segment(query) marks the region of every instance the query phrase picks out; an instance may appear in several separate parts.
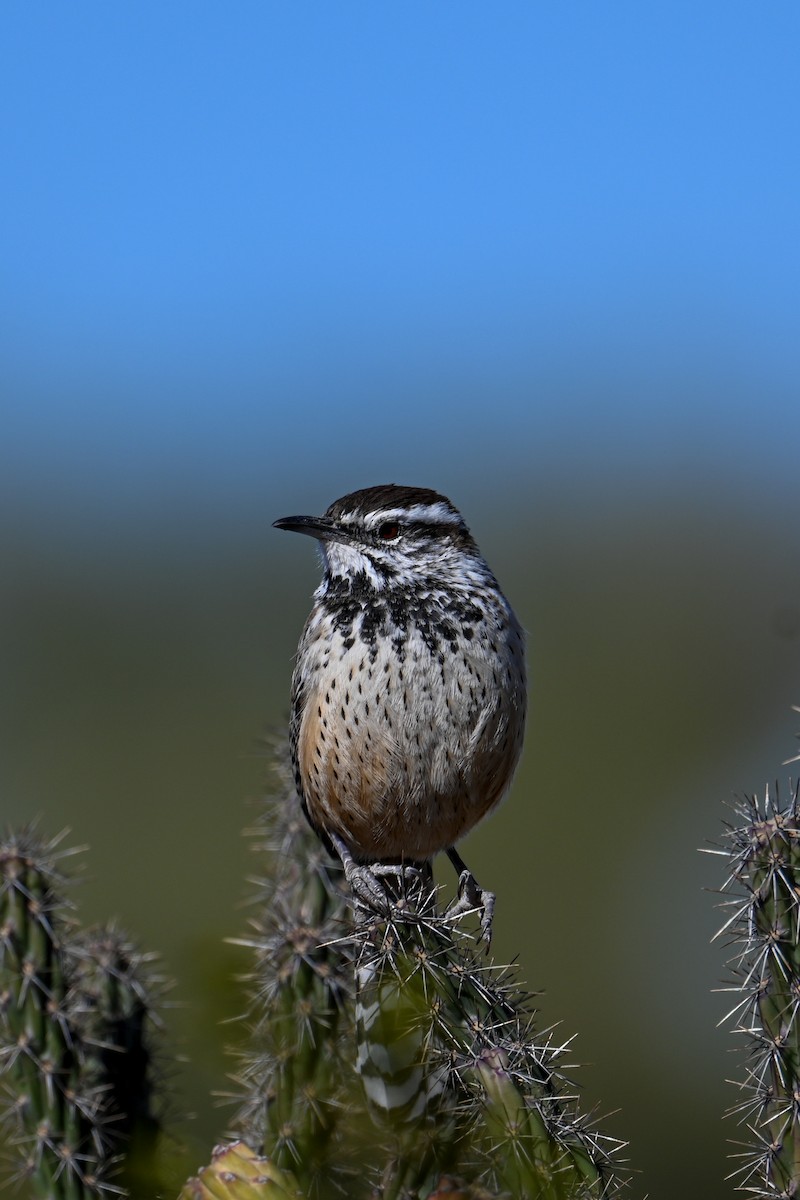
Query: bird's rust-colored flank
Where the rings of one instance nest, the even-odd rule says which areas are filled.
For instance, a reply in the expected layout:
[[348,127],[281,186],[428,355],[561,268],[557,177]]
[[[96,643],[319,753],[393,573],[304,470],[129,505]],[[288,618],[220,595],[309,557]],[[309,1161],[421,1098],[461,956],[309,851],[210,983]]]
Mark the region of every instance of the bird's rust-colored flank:
[[291,741],[298,793],[312,826],[347,859],[361,864],[427,862],[443,850],[463,869],[453,845],[499,802],[508,787],[521,752],[526,706],[524,644],[521,628],[455,506],[435,490],[391,485],[358,490],[334,502],[322,517],[290,517],[275,524],[317,537],[323,554],[324,575],[300,641],[292,685]]

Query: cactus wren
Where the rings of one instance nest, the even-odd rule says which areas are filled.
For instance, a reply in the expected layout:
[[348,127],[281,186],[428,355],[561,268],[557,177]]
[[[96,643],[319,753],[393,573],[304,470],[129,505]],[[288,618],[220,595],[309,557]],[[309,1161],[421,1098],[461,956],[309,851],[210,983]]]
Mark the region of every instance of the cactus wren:
[[480,908],[484,935],[490,940],[494,895],[480,888],[455,849],[455,843],[500,802],[509,785],[522,748],[526,706],[524,633],[458,510],[434,490],[390,484],[362,489],[336,500],[321,517],[293,516],[277,520],[274,527],[310,535],[319,541],[325,571],[299,644],[292,682],[290,740],[297,789],[306,817],[328,848],[338,855],[357,901],[385,912],[388,898],[377,877],[412,866],[428,870],[435,854],[445,850],[459,874],[459,895],[450,913]]

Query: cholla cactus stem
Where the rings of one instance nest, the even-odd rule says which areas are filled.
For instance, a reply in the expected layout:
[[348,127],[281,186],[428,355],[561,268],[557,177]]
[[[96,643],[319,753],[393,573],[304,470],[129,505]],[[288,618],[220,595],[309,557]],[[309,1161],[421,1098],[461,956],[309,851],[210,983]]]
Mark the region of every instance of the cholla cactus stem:
[[0,842],[0,1078],[8,1101],[3,1114],[8,1131],[8,1145],[21,1162],[15,1174],[46,1200],[83,1200],[119,1190],[108,1179],[118,1164],[114,1156],[129,1148],[128,1136],[147,1111],[152,1092],[148,1050],[142,1035],[151,1002],[137,970],[142,960],[114,930],[96,935],[76,935],[69,904],[63,898],[64,878],[57,869],[59,838],[47,843],[31,827]]
[[735,810],[740,823],[728,832],[730,868],[722,893],[739,892],[726,903],[733,911],[721,932],[733,941],[737,951],[730,963],[739,1000],[727,1017],[735,1020],[734,1031],[748,1039],[749,1057],[741,1100],[731,1111],[747,1122],[754,1143],[735,1173],[740,1189],[758,1196],[793,1196],[800,1191],[800,808],[798,788],[793,787],[788,804],[781,806],[777,789],[773,800],[768,788],[762,801],[753,795],[738,802]]

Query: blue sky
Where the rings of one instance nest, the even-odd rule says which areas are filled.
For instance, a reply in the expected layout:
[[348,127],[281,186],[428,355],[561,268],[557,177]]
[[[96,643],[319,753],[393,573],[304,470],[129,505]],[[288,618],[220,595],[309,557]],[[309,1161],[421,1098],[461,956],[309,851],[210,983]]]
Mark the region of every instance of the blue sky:
[[328,468],[332,453],[351,456],[353,486],[383,474],[445,473],[454,442],[466,462],[534,464],[644,462],[686,455],[700,471],[708,458],[779,452],[800,425],[797,399],[800,254],[799,9],[790,3],[404,3],[147,3],[4,6],[0,21],[0,364],[11,386],[5,455],[28,484],[62,479],[65,492],[113,478],[127,495],[182,468],[198,490],[209,477],[222,496],[230,479]]

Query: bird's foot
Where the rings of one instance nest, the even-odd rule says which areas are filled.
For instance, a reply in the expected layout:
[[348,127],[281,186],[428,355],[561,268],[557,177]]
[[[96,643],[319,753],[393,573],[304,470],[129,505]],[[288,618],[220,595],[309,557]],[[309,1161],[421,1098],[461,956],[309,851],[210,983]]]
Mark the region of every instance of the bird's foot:
[[389,916],[397,908],[404,908],[407,900],[420,892],[423,881],[430,876],[430,869],[426,873],[425,868],[411,865],[378,863],[367,865],[357,863],[343,840],[337,834],[329,834],[330,839],[341,861],[346,879],[357,904],[383,916]]
[[447,908],[447,916],[453,918],[472,911],[479,910],[482,935],[488,949],[491,943],[493,918],[496,899],[494,892],[481,888],[470,871],[466,869],[459,875],[458,898]]
[[481,935],[488,951],[491,943],[493,919],[496,900],[495,893],[481,888],[471,871],[452,847],[447,854],[459,872],[458,895],[446,911],[447,917],[456,918],[466,913],[476,911],[480,912]]

